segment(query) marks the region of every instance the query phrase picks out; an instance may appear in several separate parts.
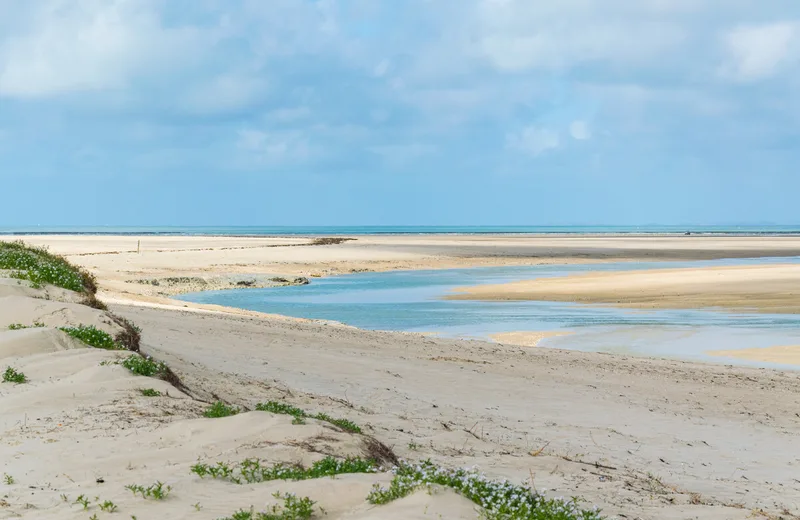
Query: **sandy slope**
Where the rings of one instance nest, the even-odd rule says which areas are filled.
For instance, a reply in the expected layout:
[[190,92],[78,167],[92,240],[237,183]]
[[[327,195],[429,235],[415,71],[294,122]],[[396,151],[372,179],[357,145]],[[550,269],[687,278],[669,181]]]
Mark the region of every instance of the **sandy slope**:
[[117,306],[117,310],[145,327],[144,348],[168,360],[192,387],[247,405],[263,399],[283,399],[308,408],[321,408],[357,421],[405,457],[434,459],[448,465],[477,465],[493,474],[519,480],[533,476],[535,485],[558,495],[577,495],[625,518],[704,519],[749,518],[754,508],[800,513],[800,483],[797,478],[800,419],[796,404],[800,398],[800,374],[508,346],[472,341],[449,341],[412,334],[373,332],[319,323]]
[[[13,367],[30,378],[27,384],[0,383],[0,518],[62,519],[121,518],[217,519],[252,505],[260,511],[279,501],[271,496],[276,492],[310,496],[328,511],[324,518],[377,519],[429,518],[430,513],[446,514],[448,518],[477,518],[472,502],[448,492],[415,495],[378,510],[364,501],[374,483],[387,484],[387,473],[352,475],[301,482],[272,482],[255,485],[240,485],[198,478],[188,470],[196,462],[238,461],[255,456],[268,463],[309,464],[329,454],[340,456],[365,456],[365,437],[347,433],[329,424],[310,419],[303,425],[292,424],[292,418],[263,412],[249,412],[227,418],[211,419],[200,417],[207,404],[185,394],[161,380],[137,376],[113,362],[125,354],[91,348],[50,327],[8,331],[0,323],[0,368]],[[67,311],[46,314],[52,325],[107,324],[105,314],[90,308],[74,309],[73,304],[18,296],[0,298],[0,316],[5,321],[28,323],[44,318],[42,312],[60,307]],[[164,501],[144,500],[124,488],[130,484],[149,485],[161,480],[173,489]],[[101,512],[98,504],[108,500],[117,505],[118,513]],[[140,388],[155,388],[163,397],[143,397]],[[89,498],[88,510],[74,502],[81,494]],[[42,297],[47,291],[39,291],[35,296]]]

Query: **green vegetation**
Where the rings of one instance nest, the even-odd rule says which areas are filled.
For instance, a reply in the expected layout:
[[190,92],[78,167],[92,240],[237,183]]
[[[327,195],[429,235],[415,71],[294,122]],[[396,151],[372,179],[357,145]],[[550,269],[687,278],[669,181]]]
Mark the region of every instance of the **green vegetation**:
[[3,374],[3,383],[11,383],[22,384],[28,382],[27,378],[24,374],[9,366]]
[[11,475],[7,474],[4,474],[3,478],[3,482],[7,485],[12,485],[15,483],[15,479]]
[[118,509],[117,505],[112,502],[112,501],[107,500],[99,504],[100,509],[105,512],[113,513],[117,511]]
[[235,415],[240,413],[240,409],[236,407],[226,405],[224,402],[217,401],[208,408],[203,414],[206,418],[219,418],[231,416]]
[[142,396],[149,397],[158,397],[162,395],[160,392],[152,388],[144,388],[139,390]]
[[121,365],[135,374],[147,377],[152,377],[164,374],[168,370],[166,364],[156,361],[149,357],[147,357],[137,354],[133,354],[120,362]]
[[169,495],[172,489],[171,486],[166,485],[158,480],[157,482],[147,487],[145,487],[138,485],[129,485],[125,488],[129,490],[135,495],[140,494],[145,499],[163,500]]
[[35,288],[48,284],[93,296],[96,291],[96,284],[93,275],[72,265],[63,257],[49,253],[46,249],[28,246],[21,241],[14,242],[0,242],[0,269],[12,271],[11,277],[31,281]]
[[88,510],[90,504],[90,500],[85,495],[81,494],[76,500],[75,502],[76,504],[80,504],[83,508],[84,510]]
[[388,489],[376,484],[367,499],[372,504],[384,504],[409,495],[420,488],[435,485],[450,487],[483,508],[483,518],[490,520],[599,520],[603,518],[598,509],[586,510],[580,509],[576,500],[550,499],[526,486],[515,485],[507,481],[499,481],[491,480],[474,470],[459,469],[453,470],[442,468],[427,460],[418,464],[402,463],[393,469],[394,477]]
[[350,420],[344,419],[335,419],[323,413],[312,415],[301,409],[288,404],[272,401],[265,403],[260,403],[256,405],[256,410],[269,412],[277,414],[291,415],[298,421],[294,424],[303,424],[300,420],[307,418],[315,419],[327,422],[336,426],[347,432],[354,433],[362,433],[361,428]]
[[93,326],[81,325],[77,327],[63,327],[59,329],[72,337],[81,341],[92,347],[109,350],[121,350],[124,348],[116,342],[109,334]]
[[255,512],[252,507],[248,510],[243,509],[236,512],[231,516],[219,520],[305,520],[310,519],[313,515],[315,502],[307,497],[298,498],[293,494],[288,493],[283,495],[276,493],[273,496],[284,501],[282,505],[273,505],[268,512]]
[[19,330],[31,328],[41,328],[46,327],[46,325],[42,323],[38,322],[34,322],[34,324],[30,326],[28,326],[21,324],[12,324],[8,326],[8,330]]
[[240,463],[232,465],[221,462],[211,465],[199,463],[191,467],[191,471],[202,478],[208,477],[227,481],[237,484],[250,484],[276,480],[288,480],[299,481],[352,473],[375,473],[381,469],[372,461],[359,458],[338,459],[330,456],[314,463],[310,468],[280,463],[272,466],[262,466],[260,459],[246,459]]

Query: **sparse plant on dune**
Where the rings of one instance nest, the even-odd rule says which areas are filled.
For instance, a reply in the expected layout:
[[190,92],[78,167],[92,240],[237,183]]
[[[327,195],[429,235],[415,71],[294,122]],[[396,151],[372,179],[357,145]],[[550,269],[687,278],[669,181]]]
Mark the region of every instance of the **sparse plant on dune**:
[[22,384],[28,382],[27,376],[23,373],[9,366],[6,369],[3,374],[3,383],[9,383]]
[[140,494],[144,499],[163,500],[172,492],[172,487],[164,484],[160,480],[155,483],[146,487],[139,485],[129,485],[125,487],[135,495]]
[[603,518],[598,509],[580,509],[576,499],[548,498],[543,494],[526,486],[512,484],[508,481],[500,481],[489,479],[475,469],[461,469],[453,470],[440,467],[429,461],[416,464],[402,463],[393,469],[394,477],[387,489],[376,484],[367,499],[370,503],[378,505],[385,504],[404,497],[421,488],[437,485],[451,488],[481,507],[483,517],[489,520],[599,520]]
[[93,326],[80,325],[76,327],[62,327],[59,329],[72,337],[81,341],[92,347],[109,350],[120,350],[124,348],[116,342],[111,335]]
[[203,413],[204,417],[211,418],[221,418],[235,415],[240,413],[240,409],[236,407],[227,405],[222,402],[218,401],[214,403]]
[[303,424],[302,419],[310,418],[320,420],[334,425],[345,431],[352,433],[363,433],[360,427],[348,419],[337,419],[323,413],[314,414],[310,414],[303,410],[288,404],[274,401],[270,401],[266,403],[260,403],[256,405],[256,410],[293,416],[297,422],[294,424]]
[[236,464],[232,464],[220,462],[212,465],[199,463],[191,467],[191,471],[202,478],[206,477],[228,481],[237,484],[250,484],[276,480],[291,480],[296,481],[335,476],[341,474],[364,473],[376,473],[381,469],[374,461],[358,458],[351,458],[339,459],[330,456],[314,463],[309,469],[301,466],[279,463],[271,466],[263,465],[261,460],[253,458],[248,459]]
[[151,358],[137,354],[133,354],[120,362],[121,365],[135,374],[148,377],[152,377],[160,375],[168,371],[165,363],[156,361]]
[[275,505],[265,512],[255,512],[254,508],[246,509],[242,509],[236,512],[231,516],[219,520],[307,520],[313,517],[315,502],[308,497],[299,498],[295,495],[290,493],[282,494],[276,492],[273,496],[284,501],[282,505]]
[[7,485],[12,485],[15,483],[15,479],[10,475],[6,473],[3,477],[3,482]]
[[152,388],[144,388],[139,390],[142,396],[149,397],[158,397],[162,395],[159,391]]

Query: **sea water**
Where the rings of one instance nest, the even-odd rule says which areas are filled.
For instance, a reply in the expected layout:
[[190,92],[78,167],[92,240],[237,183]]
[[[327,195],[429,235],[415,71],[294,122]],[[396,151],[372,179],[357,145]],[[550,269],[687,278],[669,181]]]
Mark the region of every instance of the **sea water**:
[[779,365],[708,356],[705,352],[785,345],[800,345],[800,315],[739,312],[716,310],[648,310],[554,302],[486,302],[443,299],[459,287],[570,275],[589,272],[778,263],[800,263],[800,258],[746,259],[691,262],[633,262],[583,265],[552,265],[363,273],[313,279],[310,285],[273,288],[211,291],[182,295],[180,299],[191,302],[215,304],[296,317],[336,321],[366,329],[436,333],[440,336],[487,340],[492,334],[514,331],[564,331],[570,335],[546,338],[540,345],[570,349],[767,366]]

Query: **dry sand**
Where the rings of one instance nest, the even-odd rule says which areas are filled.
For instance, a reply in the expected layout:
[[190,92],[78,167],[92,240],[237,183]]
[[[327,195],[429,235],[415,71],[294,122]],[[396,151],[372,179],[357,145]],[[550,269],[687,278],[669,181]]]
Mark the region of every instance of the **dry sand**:
[[[308,463],[327,454],[363,454],[363,439],[315,421],[295,426],[289,418],[256,411],[218,420],[199,417],[209,401],[220,399],[251,409],[257,402],[274,399],[353,420],[400,455],[416,460],[429,457],[450,467],[477,464],[489,474],[519,481],[528,479],[552,496],[579,496],[625,519],[744,519],[763,509],[775,519],[800,516],[800,412],[800,373],[774,371],[440,339],[414,334],[363,331],[342,325],[270,317],[222,308],[187,307],[162,295],[137,293],[126,280],[143,276],[263,274],[308,276],[346,270],[542,262],[594,248],[589,260],[658,255],[796,254],[797,241],[770,239],[670,239],[654,248],[644,239],[604,239],[583,245],[577,240],[510,238],[494,241],[478,238],[382,237],[332,246],[262,245],[245,249],[223,249],[266,239],[177,239],[162,252],[114,253],[128,242],[103,242],[114,237],[36,237],[38,241],[97,272],[107,300],[126,303],[111,308],[143,328],[143,350],[166,361],[182,378],[186,393],[157,380],[135,376],[111,363],[119,354],[85,348],[52,327],[89,322],[112,332],[114,325],[103,312],[79,306],[55,288],[34,289],[10,280],[0,285],[0,368],[15,366],[31,378],[29,385],[0,384],[0,473],[14,476],[15,484],[0,483],[0,518],[62,519],[123,518],[217,519],[250,504],[262,509],[275,502],[273,491],[310,496],[329,512],[323,518],[368,519],[478,518],[472,504],[450,492],[420,493],[386,507],[372,507],[364,500],[373,482],[387,483],[387,474],[240,486],[196,478],[187,468],[197,461],[235,461],[254,455],[271,462]],[[133,498],[124,485],[154,483],[158,479],[174,487],[164,502]],[[43,320],[49,327],[14,331],[2,330],[5,322],[29,324]],[[100,513],[95,496],[118,504],[119,514]],[[144,398],[136,389],[153,386],[168,397]],[[71,503],[82,493],[93,502],[89,512]],[[550,257],[536,255],[550,247]]]

